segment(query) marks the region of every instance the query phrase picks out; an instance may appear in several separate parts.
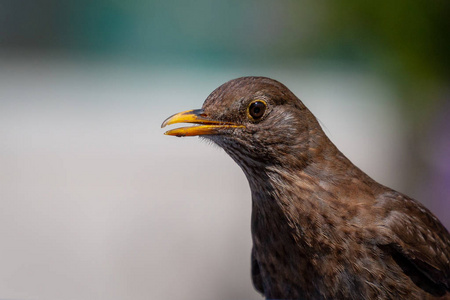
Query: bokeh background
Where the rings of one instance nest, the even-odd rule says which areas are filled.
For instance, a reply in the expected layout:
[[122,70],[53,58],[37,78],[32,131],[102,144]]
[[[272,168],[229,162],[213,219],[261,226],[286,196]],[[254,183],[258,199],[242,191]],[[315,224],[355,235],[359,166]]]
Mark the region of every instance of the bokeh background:
[[199,107],[212,90],[229,79],[247,75],[269,76],[286,84],[319,118],[327,134],[352,161],[378,181],[418,199],[434,212],[449,229],[450,225],[450,34],[450,1],[288,1],[246,0],[242,1],[120,0],[0,0],[0,299],[262,299],[252,288],[250,277],[250,193],[244,174],[221,150],[195,138],[180,139],[164,136],[160,125],[167,116],[179,111]]

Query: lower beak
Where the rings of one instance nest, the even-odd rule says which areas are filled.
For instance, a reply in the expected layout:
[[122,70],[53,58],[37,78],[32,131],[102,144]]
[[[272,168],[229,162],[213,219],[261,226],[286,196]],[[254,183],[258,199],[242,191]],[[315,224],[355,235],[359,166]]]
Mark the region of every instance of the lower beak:
[[239,128],[243,128],[243,125],[239,125],[235,123],[218,121],[209,119],[202,109],[197,109],[195,110],[191,110],[178,113],[168,118],[163,122],[161,126],[162,128],[168,125],[179,123],[190,123],[201,124],[200,126],[196,126],[184,127],[173,129],[165,132],[166,135],[179,136],[177,137],[186,136],[213,135],[222,133],[224,129]]

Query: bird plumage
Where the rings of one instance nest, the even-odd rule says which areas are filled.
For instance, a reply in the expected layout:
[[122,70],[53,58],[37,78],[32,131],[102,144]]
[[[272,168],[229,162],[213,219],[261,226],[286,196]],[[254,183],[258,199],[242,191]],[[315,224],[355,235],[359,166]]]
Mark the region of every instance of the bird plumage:
[[[243,170],[249,182],[252,196],[252,229],[253,246],[251,262],[252,277],[255,288],[269,299],[419,299],[450,298],[450,234],[433,214],[420,203],[402,194],[377,183],[349,161],[325,135],[315,117],[295,95],[281,83],[265,77],[243,77],[228,82],[213,91],[204,103],[197,123],[208,124],[213,120],[215,126],[203,125],[207,130],[195,132],[217,144],[225,150]],[[265,105],[263,115],[259,109],[253,118],[249,106],[257,100]],[[177,130],[175,135],[185,135]]]

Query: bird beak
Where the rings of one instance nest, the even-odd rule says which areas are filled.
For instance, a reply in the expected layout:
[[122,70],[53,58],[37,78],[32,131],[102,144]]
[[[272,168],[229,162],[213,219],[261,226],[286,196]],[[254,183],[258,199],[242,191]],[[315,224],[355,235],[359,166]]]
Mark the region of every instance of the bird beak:
[[168,125],[179,123],[190,123],[201,124],[200,126],[196,126],[184,127],[173,129],[166,132],[165,131],[165,135],[169,135],[181,137],[182,136],[188,136],[209,135],[220,134],[222,129],[240,128],[245,127],[236,123],[213,120],[209,119],[202,109],[196,109],[194,110],[190,110],[178,113],[168,118],[162,123],[161,128],[162,128]]

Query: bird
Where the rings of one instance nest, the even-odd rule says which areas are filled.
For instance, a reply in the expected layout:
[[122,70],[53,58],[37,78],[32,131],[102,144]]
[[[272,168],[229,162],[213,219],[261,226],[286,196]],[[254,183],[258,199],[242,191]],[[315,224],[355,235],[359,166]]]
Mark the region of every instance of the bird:
[[450,234],[438,219],[421,203],[374,180],[352,163],[327,137],[316,118],[304,104],[282,83],[270,78],[250,76],[231,80],[216,88],[206,99],[201,109],[190,110],[175,114],[165,120],[161,127],[179,123],[194,123],[187,126],[169,130],[164,134],[172,136],[200,136],[218,145],[241,167],[250,185],[252,206],[251,221],[252,245],[251,258],[251,275],[254,288],[268,299],[450,299]]

